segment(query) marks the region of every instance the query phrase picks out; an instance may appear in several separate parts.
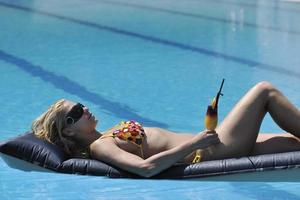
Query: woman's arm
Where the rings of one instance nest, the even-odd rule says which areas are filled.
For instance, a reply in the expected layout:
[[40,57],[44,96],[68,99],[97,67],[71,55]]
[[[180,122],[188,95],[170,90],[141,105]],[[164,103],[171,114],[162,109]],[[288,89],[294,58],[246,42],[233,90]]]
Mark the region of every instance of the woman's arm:
[[150,177],[159,173],[165,169],[171,166],[178,161],[182,159],[193,151],[199,148],[206,148],[206,147],[219,142],[218,134],[209,134],[206,130],[194,136],[192,139],[191,139],[171,149],[161,152],[150,157],[144,160],[140,157],[120,149],[117,145],[113,145],[109,143],[102,143],[97,146],[96,144],[97,148],[92,148],[93,150],[91,153],[94,158],[98,159],[111,164],[125,170],[139,175],[145,177]]
[[145,160],[145,164],[147,167],[147,177],[150,177],[161,172],[162,171],[188,155],[192,152],[197,149],[203,149],[213,144],[219,143],[220,141],[217,134],[213,131],[204,131],[194,136],[192,139],[185,142],[171,149],[161,152],[150,157]]

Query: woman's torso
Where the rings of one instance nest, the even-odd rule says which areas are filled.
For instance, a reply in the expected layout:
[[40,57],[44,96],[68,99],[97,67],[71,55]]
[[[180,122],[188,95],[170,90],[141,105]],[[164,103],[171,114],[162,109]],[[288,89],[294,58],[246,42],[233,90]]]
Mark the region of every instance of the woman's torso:
[[[132,142],[115,137],[113,138],[115,141],[116,145],[123,150],[136,155],[140,157],[142,157],[140,148],[141,146],[144,159],[145,159],[153,155],[172,148],[192,138],[194,134],[180,134],[169,131],[161,128],[153,127],[143,127],[145,135],[143,139],[142,143],[140,147],[132,143]],[[187,156],[183,159],[177,162],[191,162],[191,161],[194,156],[194,152],[193,152]],[[112,129],[112,131],[116,130],[117,128],[116,129]]]

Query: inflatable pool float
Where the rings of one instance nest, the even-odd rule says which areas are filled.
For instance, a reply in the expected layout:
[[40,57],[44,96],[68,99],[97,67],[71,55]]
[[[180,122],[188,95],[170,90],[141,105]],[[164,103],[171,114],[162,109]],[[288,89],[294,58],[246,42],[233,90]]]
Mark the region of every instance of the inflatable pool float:
[[[265,181],[300,181],[300,151],[291,152],[268,154],[218,160],[204,161],[199,163],[191,164],[177,163],[169,168],[154,176],[150,177],[152,179],[174,179],[199,178],[202,180],[217,180],[226,181],[230,180]],[[42,171],[74,174],[89,175],[104,176],[112,178],[145,178],[140,176],[123,170],[98,160],[90,159],[68,157],[60,148],[46,141],[37,138],[32,132],[29,131],[6,141],[0,142],[0,154],[3,161],[11,167],[26,171]]]

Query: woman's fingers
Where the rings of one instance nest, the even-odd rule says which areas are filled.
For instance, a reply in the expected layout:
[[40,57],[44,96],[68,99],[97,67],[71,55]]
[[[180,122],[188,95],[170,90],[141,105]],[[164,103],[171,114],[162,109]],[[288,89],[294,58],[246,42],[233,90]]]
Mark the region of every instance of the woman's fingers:
[[202,148],[205,148],[211,145],[215,144],[220,143],[220,140],[217,133],[214,131],[205,130],[204,132],[203,130],[201,137],[199,139],[199,146],[200,144]]

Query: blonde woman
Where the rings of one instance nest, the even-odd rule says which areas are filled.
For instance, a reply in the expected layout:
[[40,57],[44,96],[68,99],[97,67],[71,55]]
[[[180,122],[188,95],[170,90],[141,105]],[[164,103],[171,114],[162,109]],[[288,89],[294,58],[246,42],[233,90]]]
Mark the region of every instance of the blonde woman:
[[[157,127],[143,127],[140,123],[133,120],[123,121],[119,124],[101,133],[95,129],[98,121],[85,105],[62,99],[51,105],[49,109],[39,117],[32,124],[32,129],[37,136],[61,147],[71,156],[84,155],[90,158],[99,160],[136,174],[146,177],[150,177],[179,162],[192,163],[202,161],[281,152],[294,151],[300,150],[300,111],[293,105],[289,101],[281,92],[270,83],[266,81],[261,81],[252,87],[238,102],[225,118],[215,131],[202,131],[196,134],[174,132]],[[264,117],[268,111],[274,120],[286,133],[269,134],[259,133],[260,126]]]

